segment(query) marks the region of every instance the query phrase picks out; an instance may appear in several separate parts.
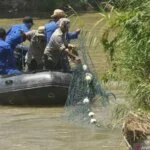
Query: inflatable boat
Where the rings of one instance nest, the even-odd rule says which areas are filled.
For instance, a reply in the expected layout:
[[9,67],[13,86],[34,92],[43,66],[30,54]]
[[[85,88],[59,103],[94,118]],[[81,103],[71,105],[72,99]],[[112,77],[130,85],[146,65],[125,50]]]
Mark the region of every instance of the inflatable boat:
[[0,77],[0,104],[3,105],[44,105],[48,106],[55,105],[55,106],[60,105],[64,105],[67,98],[69,84],[71,80],[71,75],[72,74],[68,73],[67,73],[46,71],[42,72],[23,74],[15,76],[6,76]]

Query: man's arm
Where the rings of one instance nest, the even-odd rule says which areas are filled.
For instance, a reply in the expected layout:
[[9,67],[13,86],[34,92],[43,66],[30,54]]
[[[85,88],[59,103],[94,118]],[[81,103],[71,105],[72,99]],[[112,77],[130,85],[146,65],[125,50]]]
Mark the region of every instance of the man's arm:
[[75,30],[77,31],[72,32],[68,32],[66,35],[66,39],[69,40],[73,39],[77,39],[79,34],[80,34],[80,29]]
[[63,44],[63,40],[60,36],[56,38],[56,42],[58,47],[60,51],[62,51],[66,52],[66,54],[70,57],[74,58],[75,63],[80,63],[81,61],[81,59],[76,55],[71,52],[72,47],[70,46],[72,45],[67,45],[65,46],[64,42]]
[[11,26],[7,31],[6,34],[7,35],[11,32],[12,28]]

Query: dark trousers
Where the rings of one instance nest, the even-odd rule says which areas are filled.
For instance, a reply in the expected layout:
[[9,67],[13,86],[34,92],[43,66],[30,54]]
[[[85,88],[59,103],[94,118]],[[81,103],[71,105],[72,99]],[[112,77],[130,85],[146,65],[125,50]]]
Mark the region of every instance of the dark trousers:
[[43,70],[43,64],[37,64],[36,60],[34,59],[33,58],[29,64],[26,64],[26,69],[27,73],[28,71],[32,71]]
[[47,55],[44,55],[43,57],[44,69],[45,69],[48,70],[46,69],[54,71],[59,71],[57,70],[64,72],[69,72],[70,71],[70,67],[67,55],[64,53],[62,53],[60,57],[60,59],[56,65],[50,58],[49,60]]
[[48,56],[44,54],[43,57],[43,62],[45,71],[46,70],[50,70],[54,71],[62,69],[61,68],[61,67],[59,63],[57,64],[56,64],[50,59],[48,59]]

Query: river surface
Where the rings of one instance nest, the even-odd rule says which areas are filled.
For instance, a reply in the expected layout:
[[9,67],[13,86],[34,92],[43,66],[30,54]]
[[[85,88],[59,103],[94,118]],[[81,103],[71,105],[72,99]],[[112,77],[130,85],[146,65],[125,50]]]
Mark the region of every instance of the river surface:
[[125,146],[123,140],[120,130],[108,130],[92,127],[79,125],[76,123],[70,122],[62,117],[64,113],[64,107],[56,108],[51,108],[29,107],[5,107],[1,106],[0,109],[0,150],[125,150]]

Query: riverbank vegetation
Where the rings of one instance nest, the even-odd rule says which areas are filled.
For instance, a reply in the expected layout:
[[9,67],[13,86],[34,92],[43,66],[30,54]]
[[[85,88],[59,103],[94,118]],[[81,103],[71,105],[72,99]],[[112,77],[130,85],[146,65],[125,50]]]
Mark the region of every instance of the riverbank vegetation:
[[[126,84],[126,98],[127,104],[117,104],[113,112],[113,119],[118,122],[123,122],[122,131],[123,136],[126,143],[129,149],[136,149],[136,146],[138,146],[142,149],[149,147],[150,125],[149,121],[150,111],[150,0],[144,0],[143,1],[137,0],[123,0],[119,1],[113,0],[113,4],[114,8],[110,15],[113,17],[109,17],[109,25],[107,29],[103,32],[102,41],[105,51],[109,57],[110,66],[110,70],[106,72],[103,78],[106,82],[111,80],[116,81],[120,81]],[[105,18],[108,14],[104,15]],[[111,35],[115,32],[114,36]]]
[[[127,93],[130,98],[130,102],[132,109],[139,109],[150,110],[150,53],[150,2],[147,0],[140,1],[136,0],[122,0],[126,6],[122,8],[118,3],[114,1],[114,3],[117,8],[118,9],[112,12],[114,17],[109,20],[111,22],[109,27],[105,31],[103,35],[102,42],[106,51],[110,55],[111,65],[111,77],[115,75],[115,79],[125,81],[127,84]],[[109,38],[112,31],[114,31],[117,33],[112,40]]]

